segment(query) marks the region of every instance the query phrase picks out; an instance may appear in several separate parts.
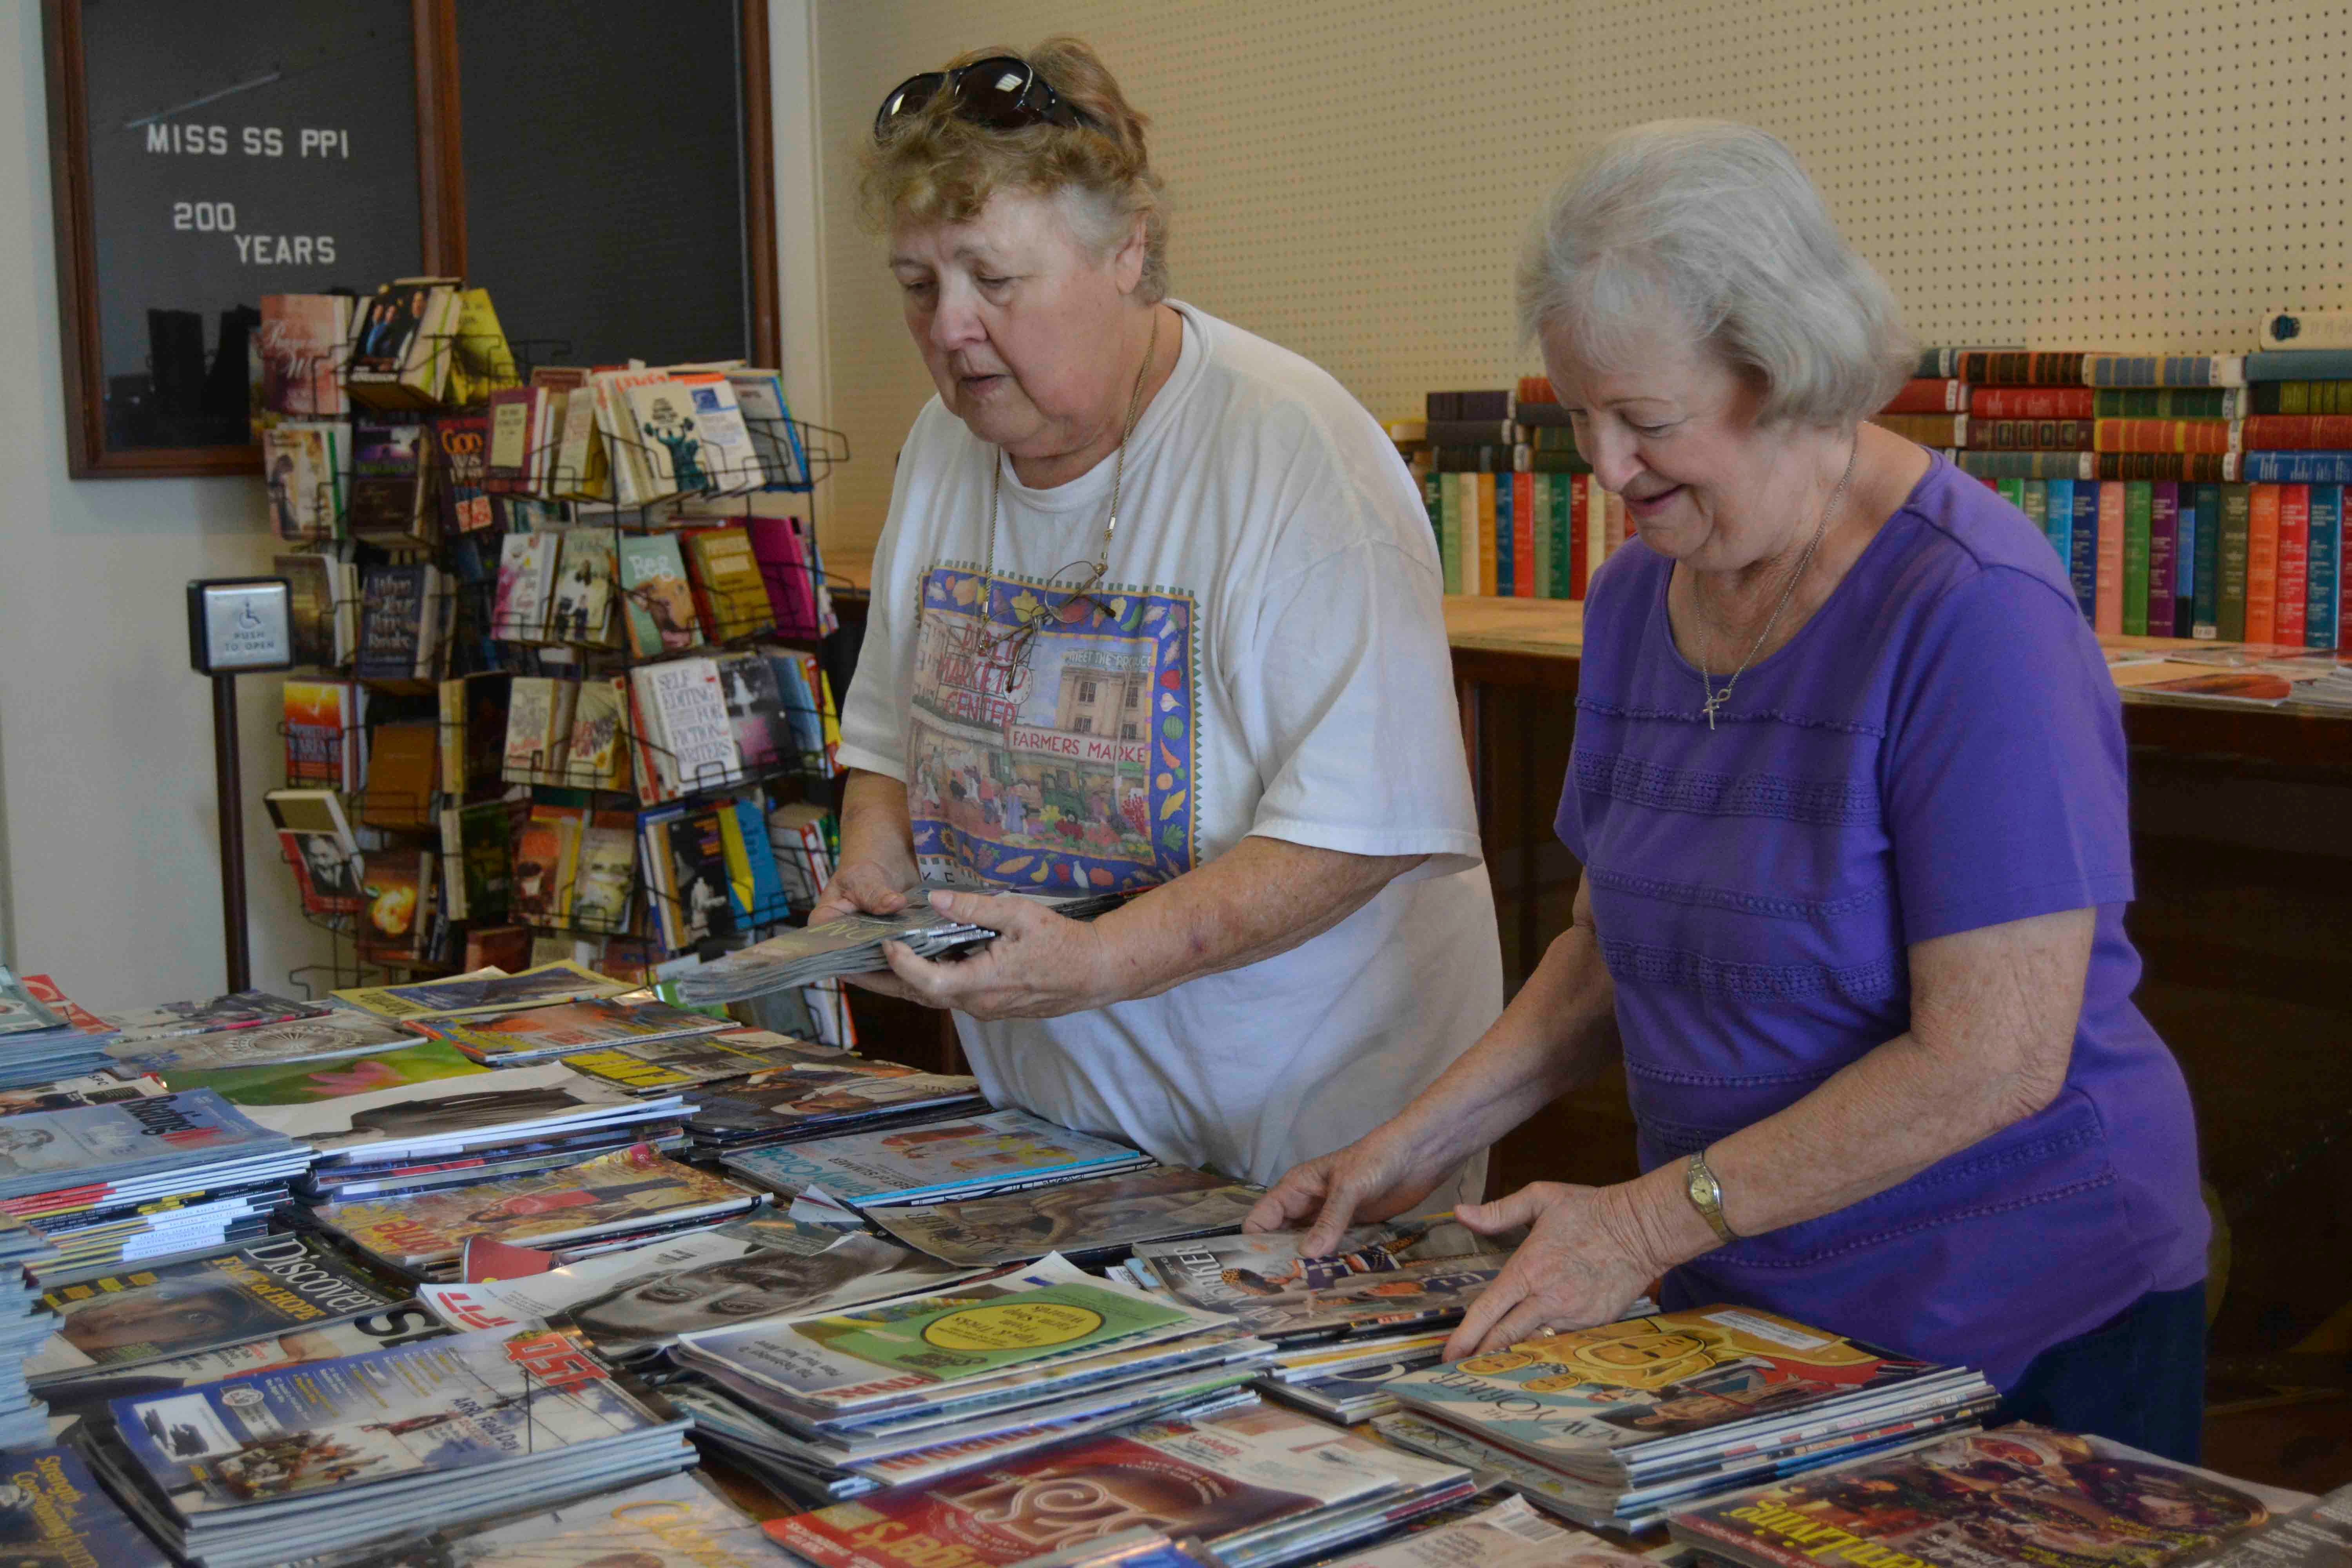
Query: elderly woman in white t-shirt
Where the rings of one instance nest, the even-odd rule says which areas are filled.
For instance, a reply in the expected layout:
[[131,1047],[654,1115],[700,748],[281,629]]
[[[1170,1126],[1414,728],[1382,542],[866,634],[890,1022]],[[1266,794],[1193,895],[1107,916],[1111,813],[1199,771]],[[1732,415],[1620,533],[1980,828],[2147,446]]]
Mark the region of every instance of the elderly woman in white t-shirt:
[[[907,81],[882,102],[866,175],[911,334],[938,389],[901,450],[864,647],[841,723],[847,786],[840,866],[814,917],[898,911],[921,879],[975,890],[929,895],[948,913],[1004,933],[972,958],[932,963],[898,947],[871,984],[955,1011],[965,1050],[991,1100],[1131,1142],[1158,1157],[1269,1183],[1296,1163],[1346,1144],[1395,1112],[1475,1039],[1500,1011],[1499,951],[1449,680],[1433,541],[1415,487],[1377,424],[1315,365],[1167,295],[1165,206],[1137,114],[1089,47],[1059,38],[1023,57],[986,54]],[[1139,894],[1091,924],[1064,919],[1001,891]],[[1462,1196],[1477,1197],[1484,1158],[1465,1168]]]

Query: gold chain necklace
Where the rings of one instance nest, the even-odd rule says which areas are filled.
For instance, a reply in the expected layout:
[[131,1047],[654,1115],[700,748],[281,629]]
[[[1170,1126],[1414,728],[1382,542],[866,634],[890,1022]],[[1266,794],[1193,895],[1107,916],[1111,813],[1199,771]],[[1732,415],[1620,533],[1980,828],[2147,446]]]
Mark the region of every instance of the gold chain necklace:
[[1822,513],[1817,527],[1771,615],[1744,657],[1719,689],[1715,688],[1702,652],[1696,663],[1702,687],[1703,709],[1711,732],[1715,729],[1717,712],[1730,699],[1738,678],[1748,667],[1787,608],[1822,538],[1830,517],[1848,487],[1860,445],[1857,437],[1840,479]]
[[[1139,419],[1143,388],[1155,354],[1159,322],[1158,307],[1154,305],[1147,351],[1131,389],[1122,435],[1116,454],[1113,492],[1100,551],[1086,578],[1066,593],[1069,599],[1082,596],[1097,585],[1107,573],[1108,555],[1117,527],[1122,489],[1125,451]],[[1041,604],[1003,632],[983,637],[981,647],[990,659],[1018,638],[1024,641],[1024,654],[1034,643],[1034,635],[1058,609]],[[1001,450],[992,466],[985,582],[994,582],[994,555],[1004,458]]]

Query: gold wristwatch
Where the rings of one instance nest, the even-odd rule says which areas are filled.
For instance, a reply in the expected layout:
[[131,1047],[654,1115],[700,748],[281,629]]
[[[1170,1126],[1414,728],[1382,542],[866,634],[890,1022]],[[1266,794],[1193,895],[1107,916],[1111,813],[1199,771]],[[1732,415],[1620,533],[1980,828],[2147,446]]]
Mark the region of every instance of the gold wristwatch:
[[1702,1149],[1690,1154],[1685,1166],[1685,1180],[1686,1196],[1721,1241],[1729,1243],[1740,1239],[1725,1220],[1722,1208],[1722,1191],[1717,1178],[1707,1163],[1706,1151]]

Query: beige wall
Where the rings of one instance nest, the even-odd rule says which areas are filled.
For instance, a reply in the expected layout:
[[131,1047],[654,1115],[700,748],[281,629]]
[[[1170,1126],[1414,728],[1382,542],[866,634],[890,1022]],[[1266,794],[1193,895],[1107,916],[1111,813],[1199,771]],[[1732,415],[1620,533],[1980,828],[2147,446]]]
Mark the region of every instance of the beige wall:
[[[24,972],[49,972],[81,1003],[104,1009],[216,993],[224,978],[208,682],[187,668],[183,598],[186,580],[266,569],[271,551],[257,480],[69,480],[67,476],[38,5],[11,5],[0,25],[0,952]],[[323,942],[299,919],[290,878],[278,865],[259,794],[279,779],[276,677],[241,681],[255,982],[267,986],[322,955]]]
[[1510,270],[1526,216],[1581,147],[1612,128],[1669,114],[1733,117],[1774,129],[1803,156],[1853,241],[1883,268],[1926,342],[2230,350],[2251,348],[2260,311],[2284,303],[2350,309],[2351,168],[2336,84],[2349,53],[2341,5],[2301,0],[1507,0],[1444,7],[1375,0],[1195,0],[1147,6],[1097,0],[818,0],[814,31],[829,412],[857,454],[824,495],[824,532],[836,570],[862,569],[887,503],[893,453],[930,390],[905,335],[876,243],[855,221],[853,156],[884,90],[964,49],[1074,31],[1094,42],[1156,125],[1155,153],[1178,203],[1171,258],[1178,296],[1316,359],[1384,419],[1414,413],[1430,388],[1498,384],[1536,365],[1517,352],[1507,321]]

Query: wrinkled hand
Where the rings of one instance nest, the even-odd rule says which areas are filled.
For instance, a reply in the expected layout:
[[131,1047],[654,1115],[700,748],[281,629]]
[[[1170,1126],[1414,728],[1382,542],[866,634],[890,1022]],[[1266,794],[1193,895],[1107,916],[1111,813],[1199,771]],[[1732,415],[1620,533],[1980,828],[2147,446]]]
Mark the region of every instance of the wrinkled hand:
[[1615,1320],[1664,1269],[1648,1259],[1623,1187],[1598,1188],[1538,1182],[1494,1202],[1458,1208],[1456,1220],[1479,1235],[1493,1235],[1532,1224],[1531,1233],[1496,1279],[1471,1305],[1442,1353],[1450,1362],[1469,1354],[1496,1351],[1537,1336],[1543,1329],[1570,1330]]
[[1057,1016],[1098,1006],[1120,998],[1107,984],[1110,972],[1103,934],[1095,924],[1069,920],[1027,899],[1008,895],[933,892],[930,906],[950,917],[999,931],[997,939],[956,960],[920,959],[902,942],[889,942],[883,948],[893,975],[909,998],[935,1007],[952,1008],[980,1019]]
[[[905,884],[900,877],[877,860],[866,859],[840,865],[821,892],[806,923],[814,925],[852,914],[894,915],[905,911],[909,900],[900,889]],[[881,971],[845,976],[848,983],[877,993],[914,1001],[922,1000],[894,974]]]
[[1451,1173],[1452,1163],[1431,1159],[1392,1121],[1349,1145],[1292,1168],[1255,1206],[1244,1224],[1247,1233],[1292,1229],[1313,1220],[1298,1247],[1303,1257],[1327,1256],[1337,1250],[1341,1235],[1353,1225],[1378,1221],[1412,1211]]

